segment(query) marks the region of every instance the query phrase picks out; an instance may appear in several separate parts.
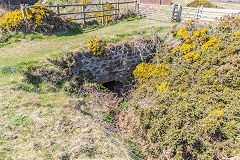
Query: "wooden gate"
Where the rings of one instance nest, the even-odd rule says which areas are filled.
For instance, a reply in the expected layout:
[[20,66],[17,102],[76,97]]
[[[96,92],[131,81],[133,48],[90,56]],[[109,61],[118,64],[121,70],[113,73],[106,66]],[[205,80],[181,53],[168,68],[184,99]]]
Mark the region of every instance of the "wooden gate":
[[228,15],[235,14],[240,15],[240,10],[235,10],[223,9],[209,8],[197,7],[199,8],[183,7],[182,14],[182,21],[193,20],[197,20],[195,19],[202,21],[215,21],[218,17],[218,19],[223,16]]

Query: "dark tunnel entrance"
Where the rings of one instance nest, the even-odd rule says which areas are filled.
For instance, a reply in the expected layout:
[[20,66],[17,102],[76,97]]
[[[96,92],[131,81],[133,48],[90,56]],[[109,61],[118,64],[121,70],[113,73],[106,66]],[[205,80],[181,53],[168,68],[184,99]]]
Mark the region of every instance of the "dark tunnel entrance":
[[111,91],[118,94],[120,97],[122,95],[124,91],[123,87],[124,87],[122,83],[119,81],[111,81],[109,82],[103,83],[102,85],[107,88]]

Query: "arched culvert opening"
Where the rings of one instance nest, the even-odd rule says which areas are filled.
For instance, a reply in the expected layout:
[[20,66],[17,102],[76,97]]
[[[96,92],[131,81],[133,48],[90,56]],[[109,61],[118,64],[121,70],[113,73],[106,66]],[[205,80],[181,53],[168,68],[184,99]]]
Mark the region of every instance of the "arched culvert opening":
[[123,87],[124,87],[122,83],[119,81],[111,81],[109,82],[103,83],[102,85],[107,88],[111,91],[118,94],[120,97],[122,95],[123,91]]

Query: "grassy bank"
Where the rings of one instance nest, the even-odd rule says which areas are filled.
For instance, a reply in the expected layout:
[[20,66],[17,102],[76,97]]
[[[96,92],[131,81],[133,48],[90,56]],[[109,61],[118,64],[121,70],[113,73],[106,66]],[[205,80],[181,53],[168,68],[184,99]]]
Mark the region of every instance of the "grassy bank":
[[95,36],[100,38],[111,39],[115,38],[118,35],[125,33],[130,34],[128,33],[140,31],[145,28],[155,24],[157,22],[143,19],[139,19],[137,20],[121,22],[115,25],[109,26],[102,28],[97,28],[91,31],[86,31],[85,33],[81,34],[61,36],[52,36],[34,40],[26,42],[19,42],[5,46],[0,49],[0,55],[1,57],[0,62],[0,66],[11,65],[22,62],[25,62],[35,60],[52,56],[59,55],[68,51],[78,50],[85,46],[88,39]]

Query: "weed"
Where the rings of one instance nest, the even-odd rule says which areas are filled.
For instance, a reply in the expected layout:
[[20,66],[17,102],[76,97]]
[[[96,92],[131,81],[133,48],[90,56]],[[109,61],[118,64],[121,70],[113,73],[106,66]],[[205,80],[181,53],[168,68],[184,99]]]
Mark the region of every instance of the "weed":
[[128,108],[128,106],[131,102],[131,100],[127,102],[123,102],[119,104],[118,108],[120,112],[121,112],[126,109]]
[[27,124],[28,126],[27,117],[25,116],[15,116],[17,117],[13,117],[10,122],[5,126],[9,128],[12,127],[19,127],[17,126],[22,127],[26,127]]
[[109,123],[112,121],[112,117],[111,114],[107,113],[108,114],[104,114],[103,117],[103,121]]

